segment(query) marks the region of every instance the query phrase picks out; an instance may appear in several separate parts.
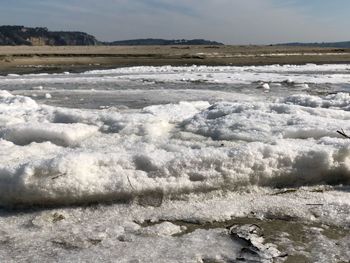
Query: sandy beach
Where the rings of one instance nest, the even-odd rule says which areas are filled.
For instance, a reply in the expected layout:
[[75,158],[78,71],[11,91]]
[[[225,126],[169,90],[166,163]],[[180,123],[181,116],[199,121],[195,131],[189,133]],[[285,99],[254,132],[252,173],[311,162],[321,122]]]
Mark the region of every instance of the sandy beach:
[[299,64],[314,63],[318,64],[329,63],[346,63],[350,62],[350,49],[298,47],[268,46],[59,46],[2,46],[0,49],[0,74],[5,75],[9,73],[25,73],[58,72],[68,71],[77,72],[93,69],[99,69],[145,65],[153,66],[172,65],[176,66],[195,65],[204,65],[219,66],[232,65],[236,66],[251,65],[294,64]]

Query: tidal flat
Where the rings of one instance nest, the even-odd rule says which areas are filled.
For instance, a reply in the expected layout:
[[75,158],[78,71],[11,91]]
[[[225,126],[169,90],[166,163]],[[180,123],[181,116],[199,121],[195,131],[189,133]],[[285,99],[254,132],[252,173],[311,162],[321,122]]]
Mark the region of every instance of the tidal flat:
[[256,45],[244,46],[213,45],[211,46],[0,46],[0,66],[1,74],[14,73],[39,73],[48,72],[55,73],[67,71],[74,72],[80,72],[93,69],[104,69],[120,67],[139,66],[162,66],[166,65],[183,66],[195,65],[224,66],[266,65],[277,64],[296,64],[315,63],[319,64],[338,63],[350,63],[350,49],[338,48],[291,47],[285,46],[254,46]]
[[[27,72],[1,71],[0,82],[0,261],[8,262],[241,262],[347,262],[349,258],[349,225],[350,141],[336,131],[350,134],[350,64],[334,63],[281,64],[233,66],[202,65],[160,66],[145,65],[125,67],[109,64],[79,66],[63,64],[50,72],[42,65],[53,65],[43,55],[37,65],[29,64]],[[270,53],[251,56],[251,49],[243,59],[280,59],[301,57],[299,53],[284,50],[282,54]],[[331,57],[345,59],[338,50],[333,55],[314,52],[312,56],[322,58]],[[190,52],[184,47],[165,47],[173,52]],[[195,52],[206,50],[211,54],[217,47],[202,47]],[[45,47],[47,51],[64,52],[64,48]],[[31,48],[36,55],[35,47],[22,47],[27,54]],[[237,60],[245,55],[236,53]],[[198,61],[207,59],[197,56]]]

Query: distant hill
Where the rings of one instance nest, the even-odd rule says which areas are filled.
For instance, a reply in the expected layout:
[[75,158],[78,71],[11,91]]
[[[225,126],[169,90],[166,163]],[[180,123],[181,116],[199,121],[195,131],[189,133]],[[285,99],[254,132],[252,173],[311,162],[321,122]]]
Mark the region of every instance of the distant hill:
[[39,27],[33,28],[21,26],[0,26],[0,45],[32,45],[36,46],[43,45],[55,45],[59,46],[72,45],[96,45],[100,43],[95,37],[86,33],[82,32],[69,32],[61,31],[53,32],[55,31],[50,31],[46,28]]
[[148,39],[141,39],[127,40],[117,41],[106,43],[104,44],[118,46],[129,45],[133,46],[142,45],[223,45],[223,43],[201,39],[186,40],[184,39],[176,40],[156,39],[150,38],[146,38]]
[[350,48],[350,41],[344,41],[342,42],[331,42],[313,43],[301,43],[297,42],[280,44],[277,45],[288,46],[294,46],[299,47],[297,46],[304,47],[316,47],[335,48]]
[[223,45],[222,43],[200,39],[187,40],[183,39],[179,40],[151,39],[142,39],[128,40],[109,42],[103,42],[99,41],[93,36],[83,32],[52,31],[50,31],[44,27],[36,27],[34,28],[22,26],[13,26],[7,25],[5,26],[0,26],[0,45],[30,45],[35,46],[50,45],[54,46],[79,45],[109,45],[113,46],[128,45],[201,45]]

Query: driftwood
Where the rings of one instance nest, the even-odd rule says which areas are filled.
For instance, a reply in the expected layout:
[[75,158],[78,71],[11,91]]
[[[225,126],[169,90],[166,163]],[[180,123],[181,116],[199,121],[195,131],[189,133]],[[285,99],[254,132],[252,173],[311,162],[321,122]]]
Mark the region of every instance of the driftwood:
[[345,133],[343,129],[339,130],[341,131],[337,130],[337,133],[348,139],[350,139],[350,136],[349,136]]

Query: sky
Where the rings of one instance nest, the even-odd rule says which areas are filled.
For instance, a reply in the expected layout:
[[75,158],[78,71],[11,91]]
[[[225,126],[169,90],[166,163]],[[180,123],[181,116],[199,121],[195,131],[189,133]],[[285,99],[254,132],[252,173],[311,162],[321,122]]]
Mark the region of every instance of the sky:
[[189,39],[200,38],[218,41],[228,44],[269,44],[291,42],[313,42],[350,41],[350,0],[345,0],[0,0],[0,25],[21,25],[37,27],[46,27],[53,30],[83,31],[92,34],[102,41],[108,41],[143,38]]

